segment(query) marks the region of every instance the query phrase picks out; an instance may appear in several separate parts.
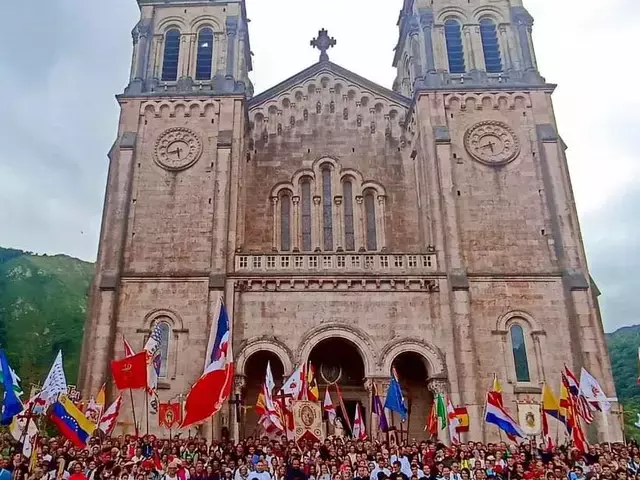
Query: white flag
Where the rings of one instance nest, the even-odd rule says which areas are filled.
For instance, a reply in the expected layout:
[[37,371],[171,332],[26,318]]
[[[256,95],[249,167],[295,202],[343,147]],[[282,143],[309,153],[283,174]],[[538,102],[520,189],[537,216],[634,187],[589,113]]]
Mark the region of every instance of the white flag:
[[366,439],[366,433],[365,424],[362,417],[359,403],[357,403],[355,412],[353,428],[353,438],[358,440],[362,440]]
[[45,380],[41,391],[38,395],[38,397],[46,402],[47,406],[56,401],[58,394],[67,392],[67,384],[62,361],[62,351],[59,351],[55,360]]
[[447,410],[448,424],[451,442],[454,444],[460,444],[460,435],[456,429],[459,425],[460,421],[455,414],[455,410],[449,398],[447,398]]
[[323,403],[323,410],[327,413],[329,422],[331,424],[333,424],[337,415],[335,408],[332,403],[332,401],[327,387],[325,391],[325,395]]
[[581,373],[580,386],[580,390],[588,402],[597,402],[604,413],[607,413],[611,408],[611,404],[597,380],[584,368],[582,368]]
[[291,395],[291,401],[301,399],[302,395],[302,388],[304,383],[303,378],[303,367],[301,364],[285,382],[282,387],[282,392],[287,396]]
[[112,405],[109,406],[101,417],[99,422],[98,427],[102,432],[108,435],[112,432],[116,424],[117,420],[120,410],[122,402],[122,397],[120,394],[117,398]]

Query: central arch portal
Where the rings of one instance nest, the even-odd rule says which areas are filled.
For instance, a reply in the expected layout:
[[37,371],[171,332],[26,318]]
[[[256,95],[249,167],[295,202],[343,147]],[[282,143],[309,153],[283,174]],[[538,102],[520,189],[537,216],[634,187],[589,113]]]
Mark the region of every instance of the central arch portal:
[[[329,392],[338,415],[347,429],[347,425],[353,425],[356,407],[359,403],[365,424],[369,414],[369,394],[365,388],[365,364],[358,347],[350,341],[339,337],[331,337],[323,340],[313,347],[309,355],[308,361],[312,364],[315,370],[320,394],[320,401],[324,397],[326,389],[329,388]],[[348,422],[346,422],[344,413],[340,407],[338,392],[338,387],[343,396]],[[332,433],[331,428],[328,433]]]

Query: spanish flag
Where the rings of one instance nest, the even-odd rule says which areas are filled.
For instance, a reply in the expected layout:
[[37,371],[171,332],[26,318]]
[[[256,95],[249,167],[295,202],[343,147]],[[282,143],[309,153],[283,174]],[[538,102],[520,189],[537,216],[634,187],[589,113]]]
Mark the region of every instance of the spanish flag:
[[313,401],[319,401],[319,391],[317,382],[315,376],[315,370],[313,364],[309,363],[307,371],[308,400]]
[[50,413],[50,418],[62,435],[78,448],[85,448],[87,441],[96,429],[96,425],[89,421],[79,409],[65,395],[61,395],[59,399],[52,406]]
[[545,383],[543,387],[542,394],[542,408],[543,412],[557,419],[560,419],[560,404],[558,399],[555,395],[550,387]]
[[469,414],[467,408],[463,406],[464,407],[457,407],[454,409],[455,417],[457,420],[456,433],[469,432]]

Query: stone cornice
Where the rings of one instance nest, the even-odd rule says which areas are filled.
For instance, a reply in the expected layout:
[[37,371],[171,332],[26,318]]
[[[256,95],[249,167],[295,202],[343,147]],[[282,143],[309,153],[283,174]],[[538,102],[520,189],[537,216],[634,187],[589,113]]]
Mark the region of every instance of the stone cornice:
[[329,291],[333,290],[340,291],[375,291],[414,292],[419,291],[432,293],[439,292],[439,283],[437,279],[398,277],[389,278],[371,277],[367,278],[359,277],[318,277],[246,278],[235,278],[234,287],[237,291],[244,292],[273,291]]

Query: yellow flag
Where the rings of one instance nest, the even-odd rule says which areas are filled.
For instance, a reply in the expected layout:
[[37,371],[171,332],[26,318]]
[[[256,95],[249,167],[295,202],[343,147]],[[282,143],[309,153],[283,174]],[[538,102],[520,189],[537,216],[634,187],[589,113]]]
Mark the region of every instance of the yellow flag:
[[551,388],[545,383],[543,387],[541,400],[542,402],[542,408],[545,413],[550,415],[554,417],[554,418],[558,418],[559,414],[560,404],[558,399],[555,395]]
[[96,397],[95,403],[97,404],[103,409],[105,404],[106,398],[106,392],[105,394],[106,388],[106,383],[103,383]]

